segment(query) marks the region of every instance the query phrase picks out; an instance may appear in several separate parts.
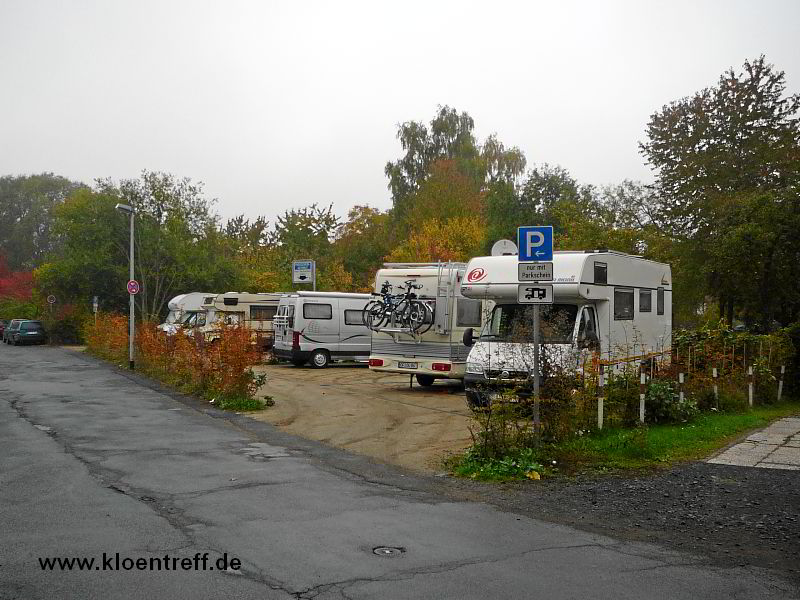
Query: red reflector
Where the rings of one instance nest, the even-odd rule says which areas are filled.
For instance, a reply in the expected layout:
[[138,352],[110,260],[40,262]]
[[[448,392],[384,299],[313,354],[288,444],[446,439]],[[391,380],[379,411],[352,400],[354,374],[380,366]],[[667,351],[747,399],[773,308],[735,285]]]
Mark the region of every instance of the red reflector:
[[369,359],[369,366],[373,367],[379,367],[384,365],[384,363],[383,359]]
[[432,366],[432,370],[437,371],[441,371],[446,372],[451,370],[451,364],[447,363],[433,363]]
[[293,348],[295,348],[299,349],[300,347],[300,332],[294,331],[293,332],[292,344]]

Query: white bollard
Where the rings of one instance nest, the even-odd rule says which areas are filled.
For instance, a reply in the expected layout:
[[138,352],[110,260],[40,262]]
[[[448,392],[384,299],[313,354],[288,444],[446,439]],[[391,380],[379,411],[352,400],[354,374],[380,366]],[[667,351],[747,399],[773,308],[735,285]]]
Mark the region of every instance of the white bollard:
[[683,373],[679,373],[679,401],[682,405],[684,401],[684,393],[683,389],[684,379],[684,375]]
[[713,384],[713,391],[715,399],[716,408],[719,408],[719,397],[717,379],[718,375],[718,371],[715,366],[712,370],[712,375],[714,383]]
[[778,387],[777,400],[780,401],[782,396],[783,383],[785,371],[785,366],[782,365],[780,369],[780,376],[779,383]]
[[748,375],[749,379],[748,388],[748,396],[749,406],[751,407],[753,406],[754,396],[753,372],[753,368],[751,365],[748,369]]
[[639,409],[639,417],[640,423],[645,423],[645,390],[646,376],[643,370],[640,374],[640,398]]
[[598,397],[597,420],[597,426],[600,431],[603,427],[603,404],[604,400],[603,396],[604,376],[603,367],[601,364],[598,380]]

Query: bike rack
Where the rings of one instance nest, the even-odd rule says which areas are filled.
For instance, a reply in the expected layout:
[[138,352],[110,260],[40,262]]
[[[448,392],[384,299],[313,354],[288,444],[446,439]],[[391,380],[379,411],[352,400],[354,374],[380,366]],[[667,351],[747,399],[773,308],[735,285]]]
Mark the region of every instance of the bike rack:
[[[418,298],[430,305],[433,312],[433,321],[431,329],[437,334],[444,335],[449,334],[454,301],[458,291],[456,287],[459,281],[459,273],[465,269],[466,263],[449,261],[441,262],[431,263],[416,263],[412,262],[394,263],[384,263],[384,267],[389,268],[420,267],[435,268],[437,276],[436,288],[434,297]],[[393,323],[388,326],[372,330],[376,332],[390,334],[396,343],[421,343],[421,334],[415,333],[410,327],[398,327]],[[403,339],[399,336],[409,336],[414,341]]]

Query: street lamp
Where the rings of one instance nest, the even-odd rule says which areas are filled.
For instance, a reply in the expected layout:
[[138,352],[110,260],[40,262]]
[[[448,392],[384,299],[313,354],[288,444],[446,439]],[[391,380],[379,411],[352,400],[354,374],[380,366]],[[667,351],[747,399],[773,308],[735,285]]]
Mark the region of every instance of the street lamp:
[[[134,219],[135,211],[131,206],[117,203],[115,207],[118,210],[130,216],[130,239],[129,262],[129,281],[135,280],[134,265]],[[129,369],[134,370],[134,347],[135,325],[135,307],[134,294],[129,292]]]

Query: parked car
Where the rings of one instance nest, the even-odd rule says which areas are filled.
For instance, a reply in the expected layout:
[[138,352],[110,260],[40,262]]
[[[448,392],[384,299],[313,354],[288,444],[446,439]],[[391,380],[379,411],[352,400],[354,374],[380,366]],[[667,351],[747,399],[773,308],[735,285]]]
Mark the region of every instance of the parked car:
[[9,325],[9,321],[4,319],[0,319],[0,338],[2,338],[4,334],[5,328]]
[[16,330],[24,319],[12,319],[9,323],[4,329],[2,337],[3,342],[7,344],[10,343],[10,336],[12,332]]
[[44,344],[47,339],[47,335],[45,329],[40,321],[26,320],[28,321],[21,321],[17,329],[11,332],[10,342],[12,345],[37,344]]

